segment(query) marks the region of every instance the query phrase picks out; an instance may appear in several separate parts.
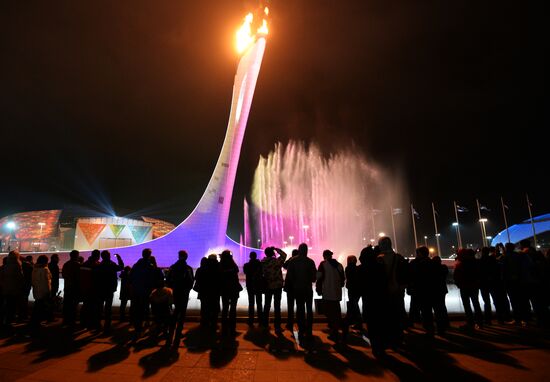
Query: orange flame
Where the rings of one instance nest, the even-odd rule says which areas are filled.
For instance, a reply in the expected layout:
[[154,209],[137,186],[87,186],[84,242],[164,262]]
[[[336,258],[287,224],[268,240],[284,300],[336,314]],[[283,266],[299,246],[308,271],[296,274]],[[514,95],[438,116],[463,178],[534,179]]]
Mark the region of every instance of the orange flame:
[[243,53],[250,45],[254,43],[257,35],[268,35],[268,29],[266,17],[269,15],[269,10],[266,6],[264,9],[264,17],[261,24],[257,29],[255,34],[252,33],[252,24],[254,20],[254,16],[253,13],[248,13],[244,19],[243,23],[237,31],[236,34],[236,48],[239,53]]

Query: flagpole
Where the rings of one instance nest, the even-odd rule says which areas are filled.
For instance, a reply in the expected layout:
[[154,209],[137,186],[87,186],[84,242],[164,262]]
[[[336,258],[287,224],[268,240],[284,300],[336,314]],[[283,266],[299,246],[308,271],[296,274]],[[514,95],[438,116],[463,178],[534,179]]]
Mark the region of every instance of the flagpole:
[[394,215],[394,210],[392,206],[390,205],[391,220],[392,224],[393,238],[394,248],[395,252],[398,252],[397,242],[395,226]]
[[415,250],[419,247],[418,244],[417,234],[416,227],[414,209],[413,204],[411,204],[411,214],[413,226],[413,230],[415,243]]
[[505,225],[507,235],[508,243],[512,242],[511,241],[508,224],[506,210],[505,206],[502,195],[501,198],[501,203],[502,209]]
[[371,211],[372,222],[373,232],[373,239],[376,240],[377,234],[376,236],[375,221],[374,215],[375,216],[374,208],[372,208]]
[[435,233],[437,246],[438,254],[438,256],[442,257],[441,256],[441,252],[439,238],[439,234],[437,224],[436,213],[434,204],[432,201],[432,207],[434,222]]
[[457,242],[458,246],[457,250],[463,247],[461,238],[459,220],[458,215],[457,204],[455,200],[454,203],[454,209],[456,221],[457,238]]
[[537,240],[536,236],[535,227],[532,214],[531,208],[531,204],[529,200],[528,194],[526,194],[527,203],[528,207],[529,213],[532,229],[534,241],[535,248],[537,248]]
[[476,201],[477,206],[479,221],[481,230],[482,240],[482,244],[485,248],[487,245],[486,240],[486,236],[484,226],[484,222],[482,221],[481,212],[479,201],[477,198]]

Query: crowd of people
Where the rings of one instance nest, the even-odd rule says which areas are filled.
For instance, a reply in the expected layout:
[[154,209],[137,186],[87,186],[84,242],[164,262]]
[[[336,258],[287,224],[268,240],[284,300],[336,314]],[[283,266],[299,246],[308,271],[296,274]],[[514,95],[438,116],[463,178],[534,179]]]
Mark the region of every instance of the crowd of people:
[[[251,252],[243,270],[248,301],[248,325],[269,330],[271,317],[275,334],[284,332],[281,311],[282,294],[286,292],[287,310],[286,329],[291,331],[301,344],[312,338],[313,310],[327,318],[330,339],[336,342],[345,342],[351,330],[355,330],[370,342],[375,356],[383,355],[387,348],[400,346],[405,328],[421,322],[427,335],[444,335],[450,325],[445,302],[450,271],[438,255],[431,257],[427,247],[419,247],[411,261],[394,252],[390,238],[382,237],[377,245],[364,248],[358,256],[348,256],[345,269],[329,249],[323,252],[323,259],[318,267],[308,255],[308,245],[302,242],[289,258],[281,248],[266,247],[261,261],[256,252]],[[165,339],[167,346],[178,342],[182,337],[191,290],[196,291],[200,302],[200,324],[202,329],[216,331],[220,319],[222,336],[236,336],[237,302],[243,288],[239,279],[239,269],[230,251],[204,257],[195,272],[187,263],[188,255],[184,250],[179,251],[177,261],[167,269],[159,268],[150,249],[144,249],[141,258],[132,267],[124,265],[122,258],[115,253],[113,261],[109,251],[94,250],[86,261],[74,249],[60,271],[58,255],[39,255],[34,264],[32,256],[23,257],[16,251],[11,251],[0,266],[0,322],[2,326],[28,321],[31,330],[38,330],[45,321],[53,321],[55,309],[62,309],[63,324],[73,329],[78,324],[89,330],[109,332],[111,328],[113,298],[120,282],[120,321],[129,320],[134,329],[134,340],[140,339],[148,325],[152,334]],[[533,321],[540,326],[548,324],[550,281],[550,259],[524,239],[517,250],[514,244],[481,249],[477,252],[471,249],[459,249],[454,269],[454,281],[459,289],[466,316],[465,329],[474,330],[493,323],[492,301],[498,323],[524,326]],[[27,313],[31,289],[35,300],[30,320]],[[341,305],[344,298],[343,290],[347,290],[346,315],[342,316]],[[410,295],[410,308],[408,314],[405,308],[405,294]],[[59,289],[60,274],[64,280],[63,298]],[[480,293],[483,301],[483,311],[479,301]]]

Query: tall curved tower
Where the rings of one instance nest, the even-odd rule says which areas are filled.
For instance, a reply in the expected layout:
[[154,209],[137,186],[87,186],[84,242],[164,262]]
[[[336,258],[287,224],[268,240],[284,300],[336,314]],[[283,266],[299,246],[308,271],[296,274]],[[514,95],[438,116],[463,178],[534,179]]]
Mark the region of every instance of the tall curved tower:
[[176,261],[178,250],[185,249],[189,254],[189,264],[194,267],[198,266],[202,257],[211,252],[218,252],[223,248],[236,252],[244,248],[229,238],[226,234],[232,196],[242,143],[265,48],[267,30],[265,20],[255,35],[249,34],[253,16],[249,13],[243,26],[248,33],[245,37],[244,45],[239,45],[242,50],[234,81],[231,108],[226,134],[220,154],[211,178],[205,191],[197,205],[190,215],[170,233],[158,239],[137,245],[111,249],[115,253],[119,253],[128,264],[132,264],[141,257],[141,251],[146,248],[151,248],[159,265],[168,265]]

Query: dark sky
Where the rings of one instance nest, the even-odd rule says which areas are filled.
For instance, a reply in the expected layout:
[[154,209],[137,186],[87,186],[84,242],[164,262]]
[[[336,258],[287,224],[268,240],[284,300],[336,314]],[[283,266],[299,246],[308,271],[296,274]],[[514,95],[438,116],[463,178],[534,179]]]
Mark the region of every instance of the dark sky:
[[[430,232],[430,201],[438,203],[443,227],[450,224],[453,198],[472,208],[476,196],[496,211],[500,194],[507,198],[514,222],[528,217],[523,193],[530,192],[535,214],[550,212],[546,182],[548,178],[547,142],[540,137],[548,125],[548,100],[544,83],[548,61],[544,59],[535,16],[540,11],[520,2],[373,0],[338,1],[328,0],[271,1],[271,30],[245,138],[233,201],[232,232],[240,231],[243,197],[249,192],[258,155],[267,154],[276,141],[295,139],[318,142],[327,152],[353,144],[377,164],[402,177],[410,197],[422,214],[419,233]],[[0,184],[0,216],[21,210],[74,207],[103,210],[110,204],[118,215],[138,212],[179,222],[195,205],[208,181],[224,137],[237,58],[234,48],[234,33],[246,11],[258,3],[242,1],[1,1],[0,6],[0,118],[3,169]],[[501,226],[499,214],[494,214],[492,232]]]

